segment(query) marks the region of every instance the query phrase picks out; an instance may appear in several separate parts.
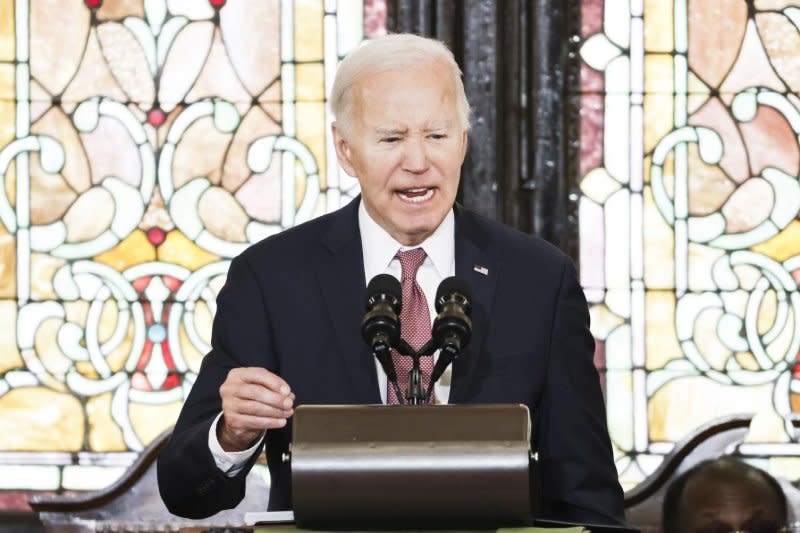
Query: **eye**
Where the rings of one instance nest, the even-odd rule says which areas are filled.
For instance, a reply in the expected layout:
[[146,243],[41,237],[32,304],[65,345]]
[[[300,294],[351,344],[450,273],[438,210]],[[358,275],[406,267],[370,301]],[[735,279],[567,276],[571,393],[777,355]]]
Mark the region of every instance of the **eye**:
[[434,140],[441,140],[447,138],[447,135],[443,133],[433,133],[429,135],[429,139],[430,138]]
[[396,136],[392,136],[388,137],[380,138],[380,142],[385,143],[392,144],[396,143],[400,141],[400,137]]

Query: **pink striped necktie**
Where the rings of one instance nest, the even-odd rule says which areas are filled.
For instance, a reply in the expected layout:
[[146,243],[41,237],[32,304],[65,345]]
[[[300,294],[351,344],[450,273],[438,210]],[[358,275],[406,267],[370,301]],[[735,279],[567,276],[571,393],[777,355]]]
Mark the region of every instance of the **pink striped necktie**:
[[[400,316],[401,330],[401,336],[413,349],[418,350],[431,339],[431,322],[428,304],[425,295],[416,279],[417,273],[419,268],[425,260],[426,254],[422,247],[405,251],[399,251],[396,256],[399,260],[401,265],[402,308]],[[397,373],[400,390],[404,395],[408,386],[409,374],[412,368],[412,357],[401,355],[392,349],[393,362]],[[424,389],[427,389],[433,369],[433,355],[427,355],[420,358],[420,365]],[[387,389],[387,404],[394,405],[399,403],[394,390],[390,385]],[[435,403],[435,395],[432,391],[429,403]]]

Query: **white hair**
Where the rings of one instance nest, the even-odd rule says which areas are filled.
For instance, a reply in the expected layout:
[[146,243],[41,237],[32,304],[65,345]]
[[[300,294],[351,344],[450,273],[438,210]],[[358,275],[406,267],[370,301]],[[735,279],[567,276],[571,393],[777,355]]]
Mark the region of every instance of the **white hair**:
[[466,97],[461,77],[462,73],[452,53],[444,44],[437,40],[406,33],[388,35],[364,41],[361,45],[346,56],[339,65],[331,91],[330,100],[331,111],[336,119],[338,128],[347,135],[352,125],[353,100],[351,88],[363,76],[368,76],[383,72],[438,62],[446,67],[449,72],[456,99],[456,108],[460,125],[465,130],[469,129],[470,107]]

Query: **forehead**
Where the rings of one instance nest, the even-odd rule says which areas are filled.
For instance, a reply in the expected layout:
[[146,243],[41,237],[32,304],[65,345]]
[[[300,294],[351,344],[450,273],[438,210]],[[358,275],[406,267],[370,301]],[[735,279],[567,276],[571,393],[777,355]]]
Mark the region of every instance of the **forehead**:
[[363,76],[353,85],[354,109],[356,117],[370,126],[440,122],[449,122],[457,116],[455,90],[449,70],[446,66],[437,62],[382,71]]

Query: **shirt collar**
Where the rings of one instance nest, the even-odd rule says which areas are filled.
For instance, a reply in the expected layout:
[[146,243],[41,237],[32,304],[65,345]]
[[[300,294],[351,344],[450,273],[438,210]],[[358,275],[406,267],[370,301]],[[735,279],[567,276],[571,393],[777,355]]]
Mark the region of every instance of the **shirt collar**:
[[358,220],[361,237],[365,271],[367,282],[376,275],[384,273],[396,254],[398,250],[406,250],[421,247],[432,262],[442,280],[450,275],[454,259],[454,214],[452,208],[447,214],[443,221],[429,237],[418,246],[404,246],[397,241],[369,215],[362,200],[359,205]]

